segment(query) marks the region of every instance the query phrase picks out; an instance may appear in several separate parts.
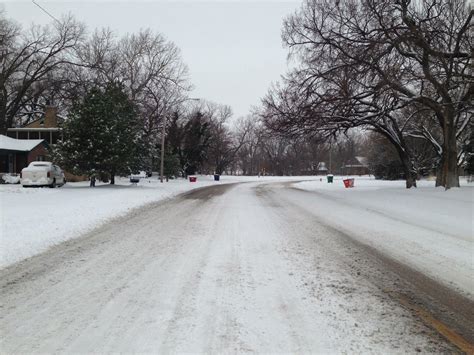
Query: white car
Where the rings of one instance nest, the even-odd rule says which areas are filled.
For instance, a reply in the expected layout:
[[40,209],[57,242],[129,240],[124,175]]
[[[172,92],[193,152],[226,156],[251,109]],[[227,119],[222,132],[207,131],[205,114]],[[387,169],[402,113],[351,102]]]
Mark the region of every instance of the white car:
[[64,185],[66,181],[64,173],[58,166],[51,163],[52,162],[38,161],[30,163],[28,167],[22,169],[20,176],[20,181],[23,187],[31,187],[48,186],[52,188]]

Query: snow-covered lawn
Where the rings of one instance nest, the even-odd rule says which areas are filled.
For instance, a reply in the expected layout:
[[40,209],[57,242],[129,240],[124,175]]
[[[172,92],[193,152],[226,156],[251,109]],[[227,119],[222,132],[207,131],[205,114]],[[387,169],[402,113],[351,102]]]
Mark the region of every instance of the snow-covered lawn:
[[[1,224],[0,247],[1,253],[0,268],[43,251],[52,245],[78,236],[111,219],[124,215],[133,209],[145,204],[166,199],[188,190],[215,184],[210,177],[199,177],[195,184],[182,179],[176,180],[161,184],[157,178],[144,179],[137,185],[130,184],[129,180],[124,178],[118,179],[116,186],[98,183],[96,188],[89,188],[88,182],[70,183],[58,189],[40,188],[23,188],[19,185],[0,185],[0,208]],[[224,179],[222,183],[231,182],[232,179]]]
[[[434,181],[419,181],[417,189],[404,189],[404,181],[382,181],[364,177],[355,177],[355,188],[345,189],[341,177],[336,177],[333,185],[320,180],[296,183],[293,186],[299,189],[315,192],[314,203],[310,202],[314,214],[331,225],[343,230],[364,243],[374,247],[415,268],[447,284],[474,296],[474,239],[473,228],[474,184],[461,180],[461,189],[453,189],[446,191],[442,188],[434,188]],[[301,203],[308,203],[307,195],[303,197]]]
[[19,185],[0,185],[0,268],[42,252],[51,246],[81,235],[103,223],[124,215],[134,208],[173,197],[189,190],[206,186],[243,181],[271,181],[280,180],[285,178],[269,177],[262,178],[247,177],[222,176],[220,182],[215,182],[211,176],[198,176],[197,182],[191,183],[183,179],[174,180],[161,184],[157,178],[143,179],[136,185],[131,184],[127,178],[119,178],[114,186],[98,183],[95,188],[90,188],[88,182],[70,183],[58,189],[40,188],[23,188]]

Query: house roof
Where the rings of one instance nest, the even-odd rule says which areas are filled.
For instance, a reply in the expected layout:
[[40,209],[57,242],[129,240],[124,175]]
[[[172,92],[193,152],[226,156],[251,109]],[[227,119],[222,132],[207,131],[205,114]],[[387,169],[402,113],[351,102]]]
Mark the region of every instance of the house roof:
[[57,132],[61,130],[61,129],[57,127],[45,128],[25,127],[21,127],[19,128],[8,128],[7,131],[10,132],[29,132],[27,131],[34,132]]
[[355,159],[362,165],[367,166],[368,164],[368,158],[366,157],[360,156],[356,156]]
[[368,159],[365,157],[360,156],[356,156],[346,161],[342,166],[342,168],[361,168],[359,167],[367,168],[368,166]]
[[326,171],[328,170],[326,166],[326,163],[324,162],[319,162],[317,168],[318,171]]
[[0,135],[0,150],[4,150],[17,151],[27,152],[33,150],[37,146],[46,141],[43,139],[30,140],[22,139],[16,139],[8,137],[4,135]]

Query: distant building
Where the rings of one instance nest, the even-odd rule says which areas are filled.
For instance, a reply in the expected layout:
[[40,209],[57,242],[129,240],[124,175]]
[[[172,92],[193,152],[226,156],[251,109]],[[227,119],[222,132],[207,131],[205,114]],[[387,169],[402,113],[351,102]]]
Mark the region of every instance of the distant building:
[[327,170],[326,163],[324,162],[319,162],[317,166],[316,172],[317,170],[317,175],[326,175],[328,172],[328,168]]
[[368,159],[366,157],[356,156],[358,157],[354,157],[345,163],[341,168],[341,174],[344,175],[366,175],[370,174],[368,163]]
[[62,131],[58,124],[57,108],[54,106],[47,106],[42,117],[22,127],[8,128],[7,132],[7,136],[12,138],[24,140],[36,140],[43,139],[49,144],[55,144],[62,139]]
[[40,161],[45,160],[48,153],[47,151],[48,143],[43,139],[19,139],[11,138],[0,134],[0,173],[20,173],[23,168],[33,161]]

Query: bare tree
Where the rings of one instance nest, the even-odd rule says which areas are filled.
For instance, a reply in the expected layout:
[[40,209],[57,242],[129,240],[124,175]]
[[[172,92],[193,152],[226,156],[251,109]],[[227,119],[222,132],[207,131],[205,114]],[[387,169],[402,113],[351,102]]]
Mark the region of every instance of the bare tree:
[[23,32],[21,27],[6,18],[4,14],[0,14],[0,43],[1,59],[0,86],[0,133],[5,134],[7,129],[13,125],[17,117],[34,110],[35,96],[39,92],[35,90],[35,85],[41,87],[42,81],[47,79],[53,72],[61,67],[70,63],[74,60],[74,51],[82,40],[84,36],[84,26],[76,21],[71,17],[67,17],[49,26],[33,26]]
[[[273,131],[290,138],[305,137],[311,137],[319,141],[334,139],[339,133],[346,133],[350,130],[357,127],[374,131],[386,137],[396,149],[403,165],[407,189],[416,185],[416,176],[411,157],[411,151],[406,139],[408,126],[403,124],[404,118],[403,112],[406,105],[393,97],[390,92],[375,89],[365,75],[343,69],[330,71],[317,76],[308,74],[308,70],[302,70],[290,76],[285,82],[285,86],[275,86],[263,100],[263,109],[261,114],[267,127]],[[311,85],[307,84],[311,80]]]
[[72,100],[86,91],[91,85],[104,87],[112,83],[120,83],[137,108],[143,129],[142,135],[144,154],[143,168],[151,170],[158,158],[159,152],[159,145],[163,132],[163,124],[185,99],[186,92],[190,89],[187,72],[187,68],[183,63],[179,49],[171,42],[167,40],[159,33],[154,33],[150,30],[145,30],[119,38],[109,29],[105,28],[94,32],[90,38],[82,44],[78,51],[82,65],[71,68],[70,81],[67,87]]
[[82,45],[79,51],[82,67],[77,69],[76,79],[78,83],[88,87],[91,83],[98,85],[106,85],[112,82],[118,82],[126,88],[131,99],[138,104],[150,105],[150,101],[157,103],[156,97],[166,88],[167,96],[171,91],[179,96],[183,91],[189,90],[190,86],[188,82],[187,69],[182,60],[179,48],[159,33],[153,33],[150,29],[142,30],[136,34],[129,34],[119,39],[112,30],[106,29],[96,30],[88,41]]
[[202,103],[202,113],[209,123],[209,131],[210,137],[209,146],[207,152],[207,162],[208,168],[212,169],[215,174],[222,174],[236,160],[237,154],[246,142],[246,137],[248,132],[244,127],[240,126],[238,130],[232,128],[228,120],[232,117],[232,111],[230,106],[217,104],[208,101]]
[[235,133],[240,141],[246,142],[237,153],[238,165],[243,175],[256,175],[261,171],[262,154],[264,135],[263,127],[257,115],[251,115],[240,119],[236,124]]
[[[273,90],[266,100],[266,106],[272,108],[272,115],[287,123],[286,130],[292,133],[291,128],[301,132],[319,130],[325,134],[358,126],[367,126],[384,135],[395,146],[409,176],[411,171],[409,147],[404,139],[413,125],[413,110],[406,110],[411,106],[421,107],[436,118],[436,128],[442,131],[440,174],[437,184],[447,187],[459,186],[457,167],[457,139],[469,122],[474,92],[471,67],[472,63],[472,11],[466,1],[455,1],[422,0],[378,1],[373,0],[353,1],[307,0],[299,12],[286,19],[282,37],[293,53],[299,58],[302,66],[289,80],[285,90]],[[407,181],[407,187],[413,186],[414,181]],[[422,127],[429,132],[433,127]]]

